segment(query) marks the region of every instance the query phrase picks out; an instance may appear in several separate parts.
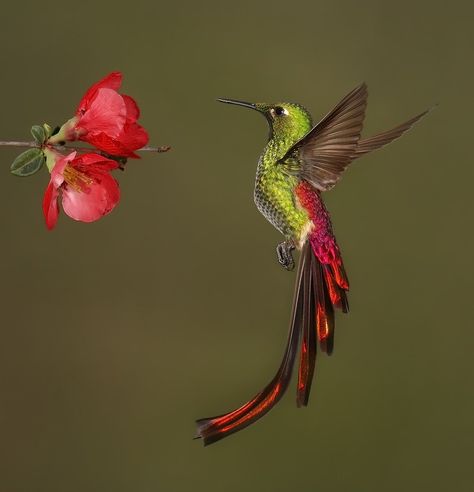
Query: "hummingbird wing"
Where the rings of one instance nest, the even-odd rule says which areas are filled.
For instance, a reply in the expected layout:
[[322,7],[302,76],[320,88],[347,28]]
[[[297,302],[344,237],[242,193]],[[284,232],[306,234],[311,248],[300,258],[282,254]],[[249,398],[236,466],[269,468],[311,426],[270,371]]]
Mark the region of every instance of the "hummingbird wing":
[[343,172],[355,157],[363,125],[368,94],[366,84],[363,83],[344,97],[335,108],[331,111],[299,141],[290,148],[280,162],[285,166],[290,174],[297,174],[300,178],[309,182],[317,189],[324,191],[331,189],[340,178]]
[[431,108],[412,118],[398,126],[390,130],[378,134],[369,138],[359,140],[358,144],[352,157],[355,159],[384,146],[403,135],[407,131],[418,121],[429,112],[431,111]]

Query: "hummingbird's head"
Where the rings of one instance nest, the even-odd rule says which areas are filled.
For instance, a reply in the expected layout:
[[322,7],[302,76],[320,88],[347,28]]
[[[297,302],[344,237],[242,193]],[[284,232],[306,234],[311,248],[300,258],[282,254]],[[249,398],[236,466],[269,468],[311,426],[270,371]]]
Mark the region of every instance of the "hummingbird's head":
[[296,141],[303,137],[312,127],[312,118],[306,109],[300,104],[284,102],[272,104],[262,103],[251,103],[230,99],[218,99],[218,101],[250,108],[259,112],[265,116],[270,128],[270,138],[279,138],[290,139]]

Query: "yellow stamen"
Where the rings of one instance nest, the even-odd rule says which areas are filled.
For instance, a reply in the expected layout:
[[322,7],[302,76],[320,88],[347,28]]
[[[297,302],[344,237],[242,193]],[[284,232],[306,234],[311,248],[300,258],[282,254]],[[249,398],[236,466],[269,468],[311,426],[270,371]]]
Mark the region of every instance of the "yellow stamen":
[[84,189],[93,184],[93,180],[85,174],[79,171],[73,167],[68,164],[63,171],[63,175],[65,182],[75,190],[79,192],[85,191]]

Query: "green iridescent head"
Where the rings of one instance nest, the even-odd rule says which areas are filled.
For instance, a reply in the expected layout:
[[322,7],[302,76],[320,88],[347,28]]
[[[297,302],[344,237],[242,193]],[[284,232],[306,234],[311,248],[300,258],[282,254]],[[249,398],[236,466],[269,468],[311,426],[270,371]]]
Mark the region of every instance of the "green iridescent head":
[[299,104],[284,102],[272,104],[262,103],[252,103],[230,99],[218,99],[220,102],[242,106],[255,110],[264,115],[268,122],[270,129],[270,138],[279,139],[300,138],[308,132],[312,126],[312,118],[306,109]]

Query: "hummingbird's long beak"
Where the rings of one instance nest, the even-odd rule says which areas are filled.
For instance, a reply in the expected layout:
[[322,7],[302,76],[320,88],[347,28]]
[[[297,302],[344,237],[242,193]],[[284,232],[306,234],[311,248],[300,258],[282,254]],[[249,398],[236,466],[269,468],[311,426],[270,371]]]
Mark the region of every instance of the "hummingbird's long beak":
[[230,104],[237,105],[250,108],[256,110],[257,108],[255,104],[238,100],[223,98],[216,99],[220,102]]

